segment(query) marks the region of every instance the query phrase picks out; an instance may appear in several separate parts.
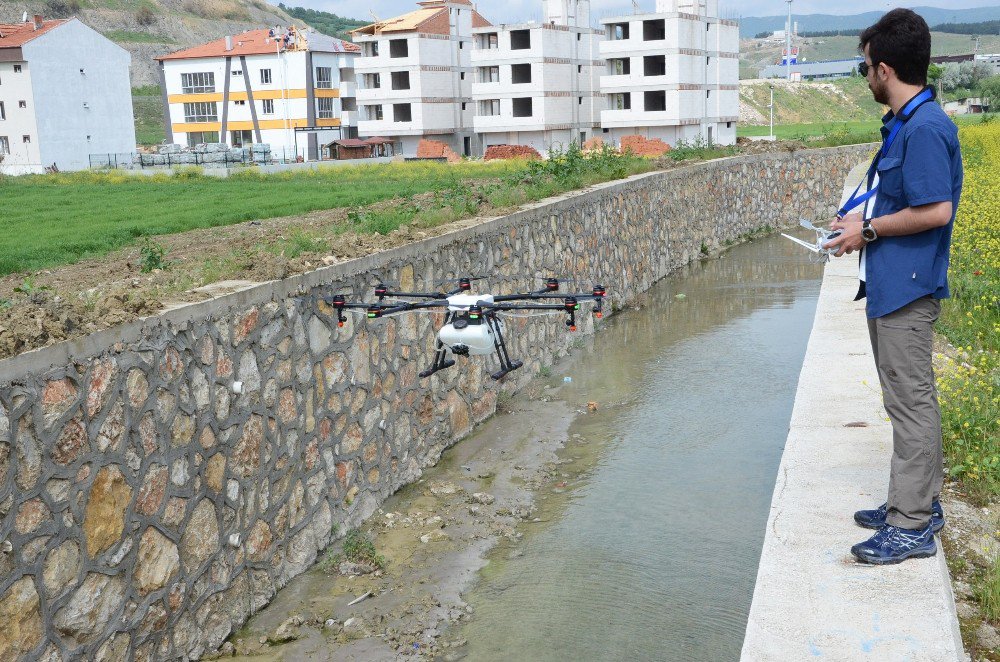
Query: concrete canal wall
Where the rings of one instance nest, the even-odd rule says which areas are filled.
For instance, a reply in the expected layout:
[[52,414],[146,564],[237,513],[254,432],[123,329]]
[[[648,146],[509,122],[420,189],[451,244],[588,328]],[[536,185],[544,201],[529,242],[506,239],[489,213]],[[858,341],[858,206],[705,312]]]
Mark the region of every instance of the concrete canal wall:
[[[398,488],[416,479],[445,449],[494,412],[499,389],[518,389],[542,366],[565,354],[572,340],[561,317],[510,321],[511,352],[526,364],[501,387],[489,379],[485,360],[476,358],[424,381],[416,375],[431,359],[436,319],[427,314],[370,322],[355,317],[341,330],[323,296],[346,291],[367,296],[377,280],[427,290],[439,279],[487,273],[494,288],[525,287],[524,275],[558,275],[606,284],[612,304],[619,307],[700,254],[762,228],[833,215],[844,176],[871,148],[855,146],[728,159],[639,176],[542,202],[506,217],[470,222],[450,234],[167,312],[148,319],[0,362],[0,624],[0,659],[96,660],[196,658],[217,646],[293,577],[307,569],[335,534],[361,522]],[[589,313],[580,324],[583,334],[595,331]]]

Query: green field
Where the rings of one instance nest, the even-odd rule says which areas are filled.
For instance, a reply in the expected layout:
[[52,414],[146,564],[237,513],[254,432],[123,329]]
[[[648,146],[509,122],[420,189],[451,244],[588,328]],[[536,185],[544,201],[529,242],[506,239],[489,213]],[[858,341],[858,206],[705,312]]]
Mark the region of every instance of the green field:
[[493,162],[456,165],[417,163],[323,168],[319,170],[275,175],[261,175],[251,172],[236,174],[225,180],[193,173],[149,178],[116,173],[85,173],[0,178],[0,196],[4,201],[4,232],[0,238],[0,274],[38,269],[105,254],[143,237],[327,209],[362,206],[384,200],[454,187],[459,183],[501,177],[525,166],[515,162]]
[[[781,125],[776,124],[774,128],[774,134],[778,139],[790,140],[825,136],[835,132],[860,133],[864,132],[871,133],[872,140],[878,140],[878,130],[882,122],[878,120],[870,121],[832,122],[787,124]],[[737,130],[738,136],[769,136],[770,126],[739,125]]]

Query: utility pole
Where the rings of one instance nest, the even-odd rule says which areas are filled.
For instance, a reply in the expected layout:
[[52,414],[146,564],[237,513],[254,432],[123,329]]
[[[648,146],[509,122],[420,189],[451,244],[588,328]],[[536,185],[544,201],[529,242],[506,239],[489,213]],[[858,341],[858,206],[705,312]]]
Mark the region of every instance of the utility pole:
[[786,27],[786,77],[788,81],[791,81],[791,34],[792,27],[791,10],[792,0],[786,0],[788,7],[788,17]]
[[773,142],[774,138],[774,85],[770,83],[770,103],[769,107],[770,111],[770,138]]

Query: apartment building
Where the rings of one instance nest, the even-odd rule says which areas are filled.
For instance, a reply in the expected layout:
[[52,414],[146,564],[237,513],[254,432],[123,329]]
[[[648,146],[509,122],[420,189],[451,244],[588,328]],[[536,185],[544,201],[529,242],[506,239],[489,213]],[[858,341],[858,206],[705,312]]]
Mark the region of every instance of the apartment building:
[[358,131],[362,137],[390,137],[401,143],[404,156],[415,156],[420,139],[431,138],[444,142],[459,154],[474,155],[476,148],[473,129],[474,109],[471,94],[471,56],[473,49],[473,30],[491,25],[468,0],[431,0],[418,3],[419,9],[401,16],[376,22],[353,31],[351,39],[363,49],[355,64],[358,85],[357,94],[359,112]]
[[166,141],[188,145],[221,142],[234,147],[266,142],[276,156],[293,155],[306,160],[318,160],[321,154],[320,146],[337,139],[357,137],[354,62],[361,49],[356,45],[306,29],[293,27],[250,31],[158,57],[167,120]]
[[597,49],[605,33],[590,27],[590,0],[543,0],[543,19],[541,23],[491,26],[474,29],[472,96],[476,111],[474,126],[483,150],[492,145],[505,144],[529,145],[545,155],[552,148],[565,150],[574,141],[582,144],[599,132],[600,114],[606,102],[599,89],[600,76],[605,70]]
[[738,69],[739,36],[737,22],[718,18],[718,0],[657,0],[655,13],[630,15],[601,19],[606,36],[600,44],[600,53],[607,63],[605,75],[601,77],[600,89],[606,96],[608,106],[601,114],[602,130],[616,145],[623,135],[637,134],[671,143],[699,140],[717,144],[735,144],[739,106]]
[[136,143],[129,74],[131,58],[128,52],[77,20],[45,20],[39,15],[20,23],[0,25],[0,174],[18,174],[41,173],[52,166],[61,171],[88,169],[91,153],[133,153]]

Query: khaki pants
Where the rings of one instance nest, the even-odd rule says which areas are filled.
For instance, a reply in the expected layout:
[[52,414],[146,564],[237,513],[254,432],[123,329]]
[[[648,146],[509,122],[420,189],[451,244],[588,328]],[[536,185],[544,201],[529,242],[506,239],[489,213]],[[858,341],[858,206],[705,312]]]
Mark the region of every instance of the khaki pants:
[[887,521],[890,525],[910,529],[924,528],[930,521],[932,500],[939,496],[943,481],[943,464],[941,419],[932,364],[932,327],[940,312],[940,301],[927,296],[885,316],[868,320],[869,332],[883,393],[884,405],[893,427],[893,453],[891,463]]

